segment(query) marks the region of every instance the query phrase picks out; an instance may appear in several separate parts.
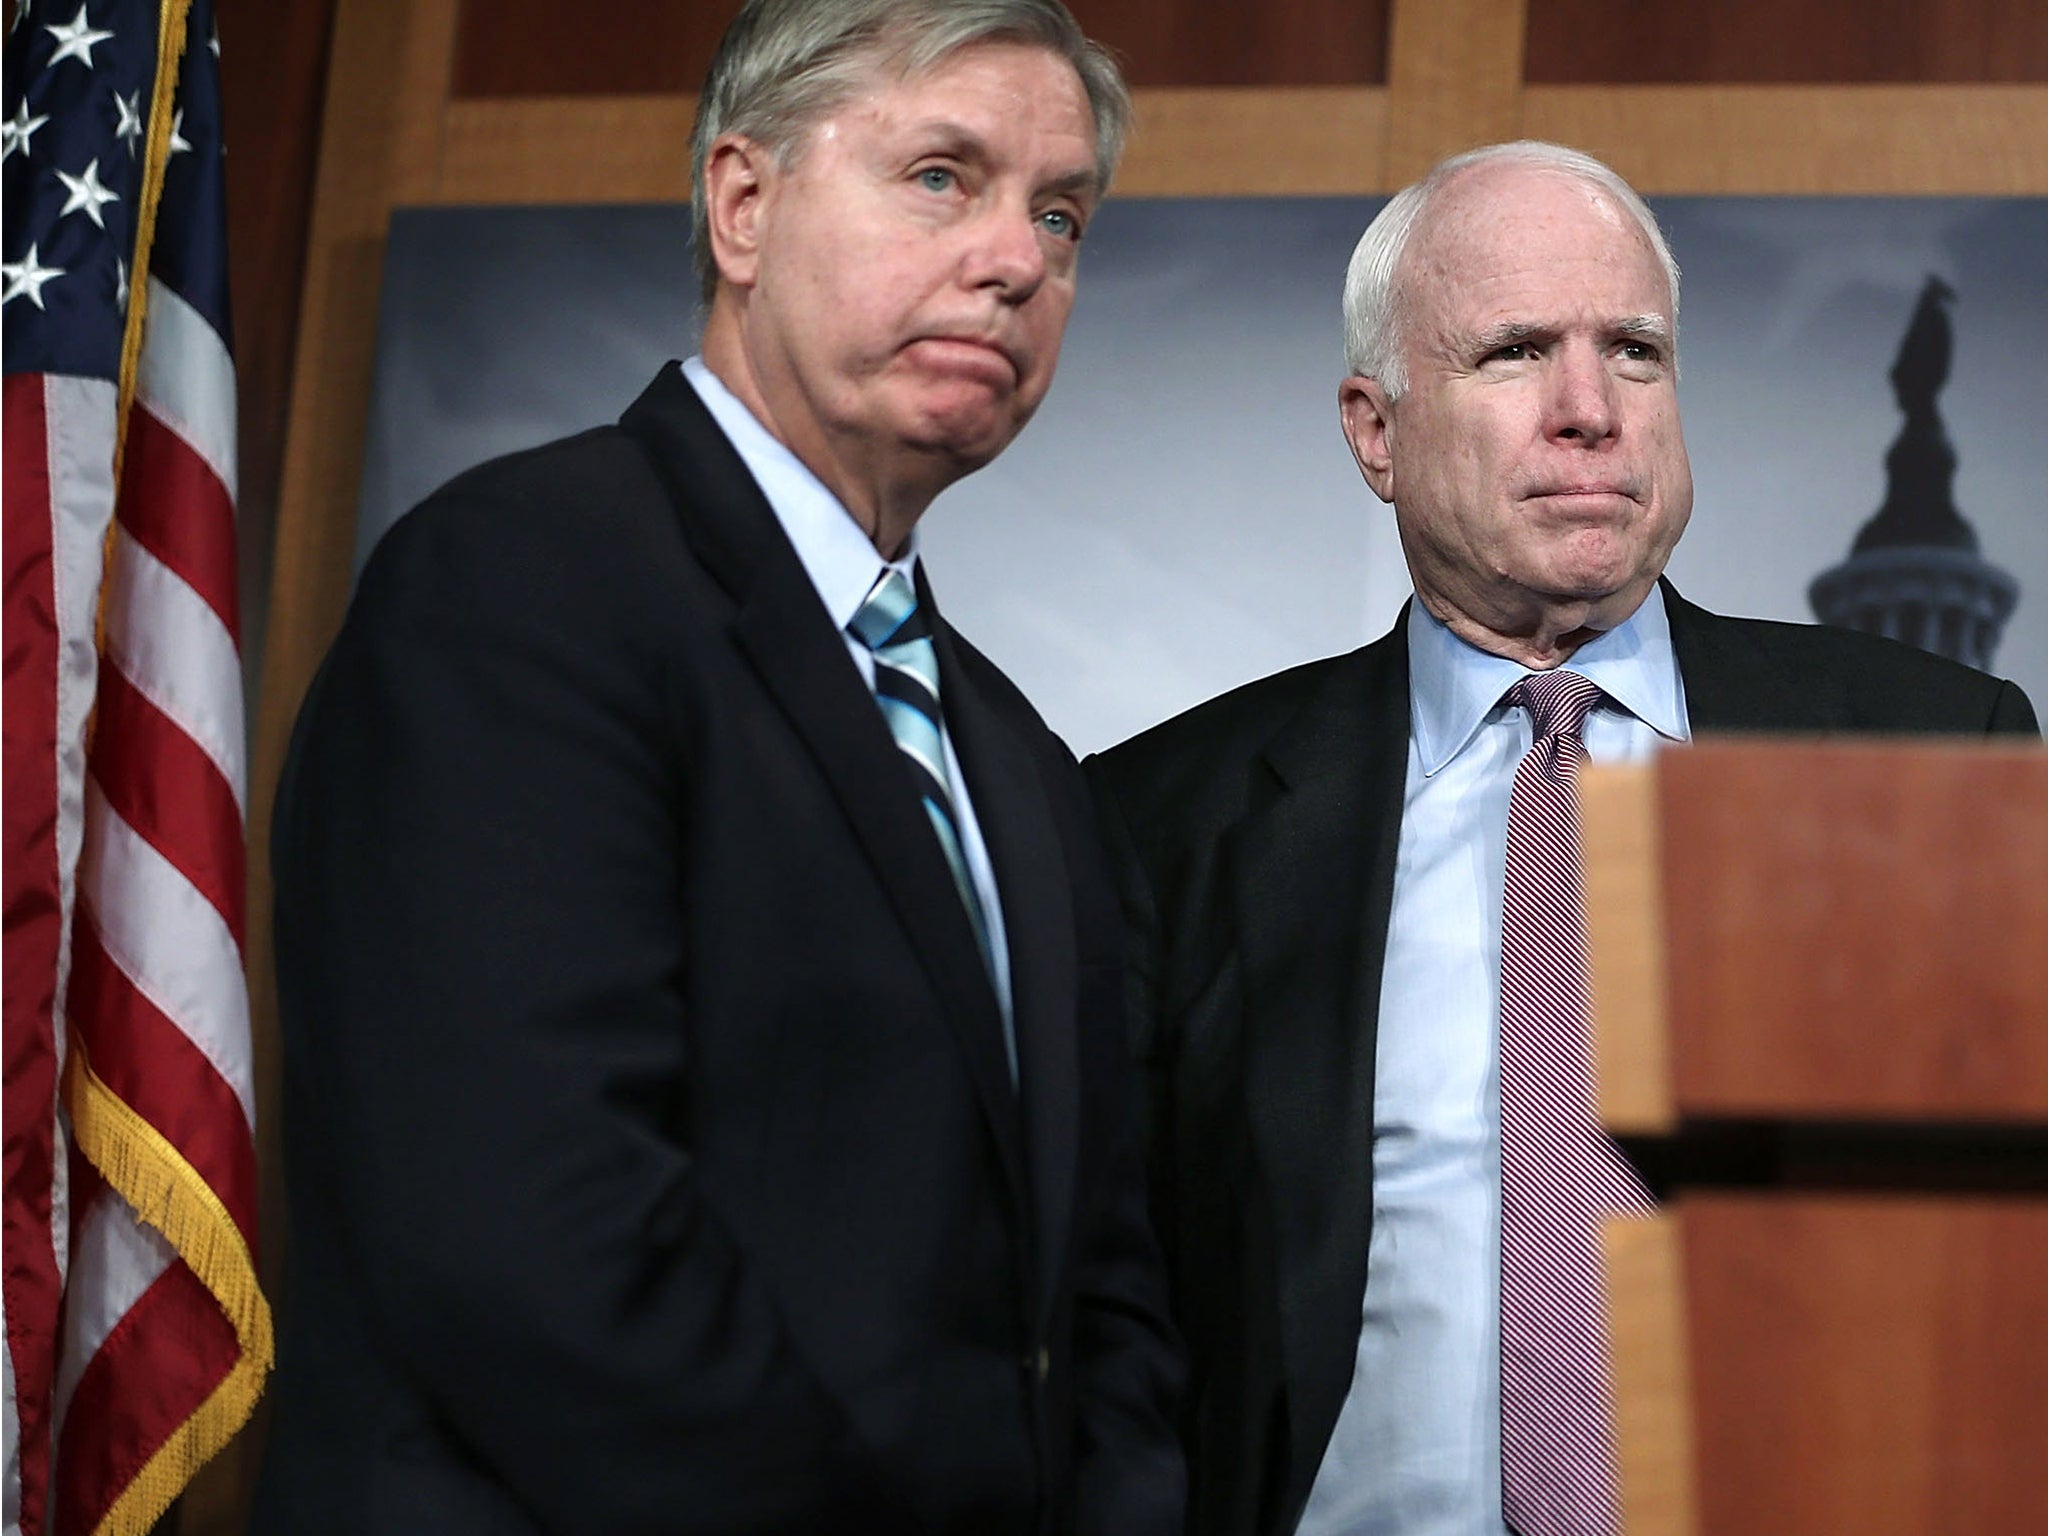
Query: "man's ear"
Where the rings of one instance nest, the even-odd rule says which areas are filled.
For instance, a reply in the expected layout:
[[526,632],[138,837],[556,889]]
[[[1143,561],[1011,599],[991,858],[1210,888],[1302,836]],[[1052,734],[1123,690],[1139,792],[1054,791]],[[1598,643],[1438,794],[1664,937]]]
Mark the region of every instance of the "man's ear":
[[1378,380],[1361,375],[1345,379],[1339,389],[1340,412],[1344,433],[1368,485],[1382,502],[1393,503],[1395,494],[1394,462],[1391,446],[1393,403]]
[[771,151],[760,142],[729,132],[714,140],[707,152],[704,170],[704,192],[708,231],[714,262],[722,283],[741,288],[752,287],[757,277],[764,206],[775,169]]

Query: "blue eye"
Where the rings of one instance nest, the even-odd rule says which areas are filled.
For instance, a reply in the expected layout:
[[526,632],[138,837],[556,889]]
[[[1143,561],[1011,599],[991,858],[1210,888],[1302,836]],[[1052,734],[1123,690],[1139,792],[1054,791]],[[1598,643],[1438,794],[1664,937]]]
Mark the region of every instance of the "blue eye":
[[1040,221],[1049,232],[1061,239],[1078,239],[1081,231],[1079,221],[1073,213],[1062,209],[1050,209],[1040,215]]
[[918,172],[919,183],[927,190],[936,193],[950,191],[956,182],[955,174],[950,169],[940,166],[928,166]]

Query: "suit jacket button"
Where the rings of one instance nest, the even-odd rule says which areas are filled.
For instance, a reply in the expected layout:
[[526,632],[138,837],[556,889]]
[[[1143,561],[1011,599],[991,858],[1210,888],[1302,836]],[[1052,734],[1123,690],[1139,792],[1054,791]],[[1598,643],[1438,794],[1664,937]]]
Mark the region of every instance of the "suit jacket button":
[[1049,1377],[1050,1367],[1050,1358],[1049,1349],[1041,1346],[1033,1357],[1027,1357],[1025,1362],[1026,1370],[1033,1375],[1037,1384],[1043,1386]]

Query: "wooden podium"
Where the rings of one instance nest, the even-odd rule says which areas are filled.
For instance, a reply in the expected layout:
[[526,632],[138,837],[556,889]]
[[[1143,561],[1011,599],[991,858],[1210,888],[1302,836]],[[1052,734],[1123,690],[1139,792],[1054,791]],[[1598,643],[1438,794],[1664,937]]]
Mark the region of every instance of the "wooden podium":
[[1921,1536],[2048,1531],[2048,753],[2034,745],[1721,739],[1665,753],[1647,765],[1584,769],[1582,790],[1600,1111],[1664,1196],[1658,1217],[1609,1224],[1607,1242],[1625,1528],[1630,1536]]

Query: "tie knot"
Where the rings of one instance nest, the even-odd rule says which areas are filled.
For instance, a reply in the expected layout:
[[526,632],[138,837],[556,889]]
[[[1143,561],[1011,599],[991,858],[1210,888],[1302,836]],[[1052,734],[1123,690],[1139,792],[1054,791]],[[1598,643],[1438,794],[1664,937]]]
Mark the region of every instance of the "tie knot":
[[1507,692],[1506,701],[1528,709],[1537,741],[1549,737],[1580,737],[1585,717],[1605,696],[1600,687],[1578,674],[1561,669],[1524,678]]
[[900,570],[885,568],[847,627],[850,633],[872,650],[929,637],[929,627],[920,609],[915,588]]

